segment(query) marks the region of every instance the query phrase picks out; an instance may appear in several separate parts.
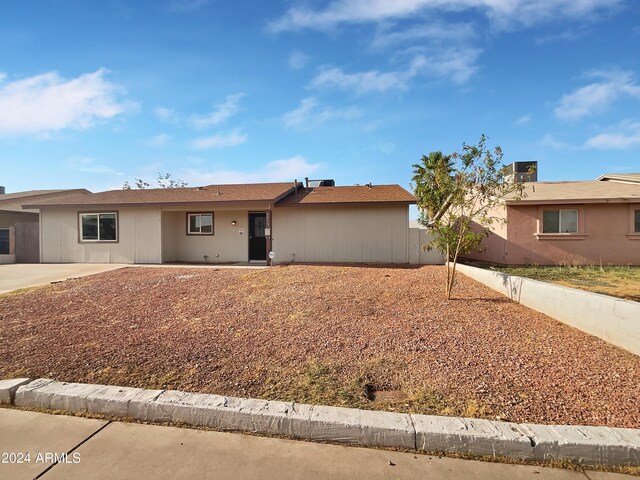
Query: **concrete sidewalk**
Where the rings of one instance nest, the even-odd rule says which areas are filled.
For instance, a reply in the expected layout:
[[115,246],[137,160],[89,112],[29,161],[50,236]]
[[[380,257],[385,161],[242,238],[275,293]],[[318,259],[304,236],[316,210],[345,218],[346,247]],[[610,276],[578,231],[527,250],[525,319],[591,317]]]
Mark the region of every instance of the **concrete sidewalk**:
[[121,268],[127,265],[119,264],[44,264],[4,264],[0,265],[0,294],[24,288],[48,284],[52,282],[63,281],[70,278],[82,277]]
[[[41,478],[45,480],[66,479],[196,478],[201,479],[335,479],[452,479],[507,480],[530,479],[585,480],[620,480],[633,477],[609,473],[589,472],[584,473],[558,469],[484,462],[398,452],[323,444],[172,427],[108,421],[7,409],[3,408],[0,412],[0,478],[25,479]],[[30,461],[21,464],[9,463],[18,460],[13,454],[30,452]],[[67,453],[66,461],[56,462],[48,454]]]

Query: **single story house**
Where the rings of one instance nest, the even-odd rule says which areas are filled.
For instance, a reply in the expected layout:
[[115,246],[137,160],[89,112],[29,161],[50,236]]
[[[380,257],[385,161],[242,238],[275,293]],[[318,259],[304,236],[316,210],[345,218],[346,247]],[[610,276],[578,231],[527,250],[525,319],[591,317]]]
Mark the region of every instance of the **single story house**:
[[27,203],[45,201],[72,194],[90,193],[86,189],[63,190],[37,190],[9,193],[5,193],[4,187],[0,187],[0,263],[35,263],[39,262],[39,233],[38,229],[39,213],[38,209],[24,209],[23,205]]
[[333,181],[317,182],[315,187],[297,182],[283,183],[234,184],[165,189],[117,190],[86,194],[75,194],[48,200],[34,201],[25,207],[40,210],[40,249],[42,262],[150,263],[181,262],[214,263],[257,262],[275,263],[296,262],[320,262],[409,263],[409,205],[416,202],[414,196],[398,185],[333,186]]
[[592,181],[550,182],[537,182],[525,183],[525,197],[518,201],[508,201],[491,214],[497,218],[506,219],[506,224],[495,222],[485,243],[486,250],[467,257],[498,264],[517,265],[537,264],[542,265],[583,265],[587,264],[640,265],[640,174],[605,174]]

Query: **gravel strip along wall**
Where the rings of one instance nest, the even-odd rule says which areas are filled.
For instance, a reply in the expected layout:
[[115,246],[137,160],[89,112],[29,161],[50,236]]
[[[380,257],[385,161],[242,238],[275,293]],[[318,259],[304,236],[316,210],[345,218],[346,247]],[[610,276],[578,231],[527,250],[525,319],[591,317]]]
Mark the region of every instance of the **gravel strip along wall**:
[[531,308],[555,319],[627,350],[640,356],[640,303],[530,279],[462,264],[458,264],[456,268],[461,273],[501,293],[516,302]]
[[[78,412],[97,413],[159,423],[172,422],[225,430],[288,436],[302,439],[324,441],[371,447],[392,447],[435,452],[452,452],[522,459],[555,460],[564,459],[583,464],[640,466],[640,430],[620,428],[519,424],[478,419],[405,414],[310,405],[183,392],[61,382],[41,378],[25,384],[26,379],[0,381],[0,398],[12,398],[14,406]],[[9,393],[18,385],[14,399]]]

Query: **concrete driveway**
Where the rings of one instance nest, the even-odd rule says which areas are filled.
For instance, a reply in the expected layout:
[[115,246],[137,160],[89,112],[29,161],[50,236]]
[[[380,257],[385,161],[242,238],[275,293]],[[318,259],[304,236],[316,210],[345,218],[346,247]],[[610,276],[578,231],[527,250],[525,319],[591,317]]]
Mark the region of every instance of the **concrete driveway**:
[[82,277],[116,269],[126,266],[122,264],[88,264],[4,264],[0,265],[0,294],[20,289],[62,281],[72,278]]

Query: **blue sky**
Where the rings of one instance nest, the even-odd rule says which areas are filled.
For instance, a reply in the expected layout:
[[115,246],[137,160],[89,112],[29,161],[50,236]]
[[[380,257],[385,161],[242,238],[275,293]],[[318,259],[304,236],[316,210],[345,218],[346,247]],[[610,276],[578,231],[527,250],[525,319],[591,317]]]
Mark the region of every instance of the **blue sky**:
[[192,185],[237,182],[284,181],[304,178],[334,178],[338,184],[398,183],[408,188],[412,164],[431,151],[453,152],[464,142],[473,143],[484,133],[505,151],[505,162],[538,160],[540,180],[592,179],[605,172],[640,172],[640,2],[619,0],[397,0],[274,1],[171,0],[139,1],[4,0],[0,7],[0,182],[9,192],[29,189],[86,187],[94,191],[116,188],[136,177],[152,180],[159,172],[169,172]]

